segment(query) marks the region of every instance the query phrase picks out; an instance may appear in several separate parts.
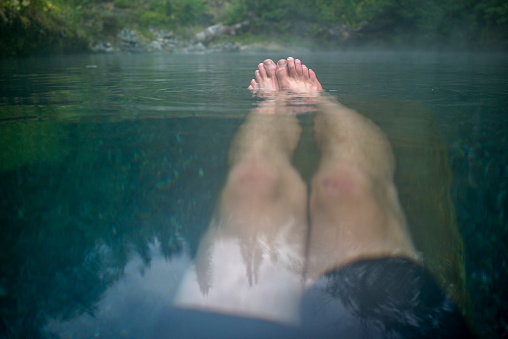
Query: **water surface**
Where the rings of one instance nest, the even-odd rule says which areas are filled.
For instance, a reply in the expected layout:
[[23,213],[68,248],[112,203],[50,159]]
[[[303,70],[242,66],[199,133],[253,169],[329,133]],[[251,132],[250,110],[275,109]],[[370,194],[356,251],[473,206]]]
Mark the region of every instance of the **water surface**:
[[[227,154],[232,136],[256,101],[246,89],[257,64],[266,57],[277,59],[288,55],[267,54],[151,55],[89,55],[2,61],[0,68],[0,214],[2,236],[0,268],[1,333],[11,337],[57,336],[64,337],[150,337],[171,301],[184,270],[190,265],[200,239],[208,224],[227,173]],[[399,163],[396,179],[415,241],[442,286],[454,294],[482,337],[506,336],[508,266],[507,261],[508,111],[508,68],[505,55],[385,53],[330,53],[297,55],[316,72],[326,92],[377,122],[390,138]],[[312,138],[312,115],[300,117],[304,132],[293,162],[306,181],[311,177],[318,160]]]

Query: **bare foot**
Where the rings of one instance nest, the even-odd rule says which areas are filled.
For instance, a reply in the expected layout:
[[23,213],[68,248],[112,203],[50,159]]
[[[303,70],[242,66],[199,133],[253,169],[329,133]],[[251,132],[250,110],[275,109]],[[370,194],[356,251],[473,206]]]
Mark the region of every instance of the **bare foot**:
[[255,75],[256,79],[252,79],[250,84],[248,88],[251,92],[255,93],[261,96],[267,96],[274,93],[278,92],[279,89],[278,82],[275,72],[277,66],[271,59],[267,59],[263,63],[258,64],[258,70],[255,71]]
[[283,59],[279,60],[275,71],[278,84],[280,90],[289,90],[294,93],[301,94],[309,94],[314,95],[323,89],[317,78],[313,70],[309,69],[304,65],[302,65],[301,61],[292,57],[288,57],[287,60]]

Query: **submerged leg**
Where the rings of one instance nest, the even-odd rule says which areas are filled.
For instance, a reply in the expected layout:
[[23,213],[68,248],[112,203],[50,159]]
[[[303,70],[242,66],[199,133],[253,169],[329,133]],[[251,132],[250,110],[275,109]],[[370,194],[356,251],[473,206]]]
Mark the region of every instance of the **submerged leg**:
[[[303,291],[303,280],[307,226],[307,209],[306,186],[289,162],[298,141],[301,131],[297,118],[288,111],[284,96],[278,96],[264,102],[258,107],[253,109],[235,136],[229,154],[230,169],[216,213],[208,231],[201,242],[195,262],[195,271],[186,274],[175,303],[181,307],[202,308],[217,312],[260,318],[291,324],[299,323],[299,300]],[[273,85],[273,80],[268,75],[275,69],[267,67],[263,72],[257,71],[258,83]]]
[[315,135],[322,157],[319,169],[312,181],[312,191],[310,201],[310,234],[307,267],[307,282],[312,285],[302,299],[302,323],[312,328],[315,337],[335,337],[339,332],[355,338],[371,337],[375,338],[388,337],[420,338],[427,337],[468,338],[473,336],[450,298],[439,287],[424,267],[414,260],[417,256],[409,233],[393,179],[395,163],[390,144],[381,130],[368,119],[328,98],[318,98],[320,112],[315,119]]
[[[301,131],[297,118],[288,111],[283,101],[277,99],[264,102],[248,116],[245,124],[241,126],[232,144],[229,155],[230,169],[227,182],[222,195],[219,210],[219,219],[236,220],[232,223],[220,226],[226,231],[229,227],[233,227],[230,231],[237,235],[241,233],[255,234],[279,232],[279,226],[291,219],[298,219],[300,224],[306,224],[306,188],[299,175],[290,164],[292,154],[297,144]],[[298,237],[305,235],[300,233]]]
[[319,113],[315,120],[315,135],[322,157],[319,169],[312,181],[312,191],[310,201],[311,226],[310,231],[307,277],[312,281],[329,271],[361,259],[400,255],[414,257],[416,253],[406,226],[405,218],[399,202],[393,179],[395,163],[389,142],[380,129],[369,120],[354,111],[343,106],[329,98],[322,96],[319,100]]

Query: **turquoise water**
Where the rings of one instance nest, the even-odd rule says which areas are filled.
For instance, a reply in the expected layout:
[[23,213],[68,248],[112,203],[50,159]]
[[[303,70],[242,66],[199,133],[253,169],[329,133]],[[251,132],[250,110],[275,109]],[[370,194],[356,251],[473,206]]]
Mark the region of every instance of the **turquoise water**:
[[[90,55],[1,61],[0,74],[0,218],[2,234],[0,256],[1,335],[9,337],[149,337],[171,301],[183,271],[190,265],[200,238],[206,228],[227,173],[226,158],[231,139],[256,100],[246,89],[257,64],[268,56],[275,60],[290,54],[266,53],[262,54],[158,55]],[[507,334],[508,230],[507,214],[508,164],[508,65],[506,55],[383,53],[296,54],[316,72],[326,92],[376,121],[392,140],[399,165],[398,183],[409,220],[418,223],[422,215],[435,213],[416,197],[419,190],[430,197],[439,196],[436,211],[442,205],[443,217],[451,227],[455,221],[464,245],[465,282],[470,294],[471,316],[481,337],[501,337]],[[304,132],[294,163],[307,181],[317,161],[312,148],[312,115],[300,117]],[[433,176],[446,193],[422,189]],[[440,236],[433,233],[418,227],[413,236],[432,239]],[[445,207],[449,196],[455,208]],[[443,158],[436,149],[444,148]]]

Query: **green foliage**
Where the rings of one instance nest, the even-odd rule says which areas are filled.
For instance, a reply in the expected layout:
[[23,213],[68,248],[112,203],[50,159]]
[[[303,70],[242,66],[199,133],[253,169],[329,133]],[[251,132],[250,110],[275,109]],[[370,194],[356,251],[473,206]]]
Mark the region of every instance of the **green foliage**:
[[184,0],[186,1],[181,1],[180,6],[180,14],[182,23],[192,23],[194,24],[199,22],[199,20],[205,19],[208,14],[208,3],[204,0]]
[[224,5],[223,13],[224,23],[227,25],[235,24],[242,21],[246,19],[247,11],[247,6],[245,0],[240,0],[229,2]]
[[210,13],[208,3],[204,0],[167,0],[163,2],[156,2],[161,6],[157,8],[163,13],[170,18],[170,22],[184,26],[188,25],[203,24],[209,23]]
[[164,15],[158,12],[150,11],[146,11],[141,15],[140,19],[140,23],[144,26],[162,25],[167,23],[167,17]]
[[134,7],[135,5],[132,1],[128,0],[114,0],[114,3],[115,7],[123,9],[130,8]]
[[198,25],[204,25],[211,24],[210,18],[211,18],[209,7],[205,0],[166,0],[160,1],[152,0],[138,3],[131,1],[119,0],[115,0],[115,7],[118,1],[118,8],[131,9],[133,11],[125,13],[129,20],[125,20],[126,22],[125,26],[135,26],[141,29],[153,26],[160,26],[174,28]]
[[223,12],[224,22],[228,24],[238,22],[248,17],[252,20],[251,31],[262,34],[279,35],[297,34],[301,37],[308,37],[324,41],[330,38],[326,28],[344,25],[351,29],[366,29],[368,33],[365,38],[377,39],[381,38],[386,42],[404,46],[427,45],[443,46],[451,44],[462,45],[472,42],[486,41],[486,37],[495,36],[506,42],[508,29],[508,3],[504,0],[466,0],[460,1],[448,0],[304,0],[296,2],[287,0],[274,1],[266,0],[233,0],[227,2]]
[[[373,8],[373,1],[365,0],[353,1],[355,0],[341,0],[337,1],[331,0],[320,0],[316,2],[315,16],[324,22],[331,24],[344,24],[352,28],[356,28],[363,22],[367,20],[372,14],[376,8]],[[380,4],[377,5],[377,11],[380,7]]]
[[63,21],[65,14],[59,4],[44,0],[11,0],[9,1],[0,1],[0,57],[11,56],[22,56],[42,53],[41,54],[83,51],[87,48],[88,42],[70,25]]
[[484,0],[477,3],[474,9],[477,14],[479,20],[481,20],[489,26],[493,26],[506,24],[508,21],[508,2],[501,0]]

